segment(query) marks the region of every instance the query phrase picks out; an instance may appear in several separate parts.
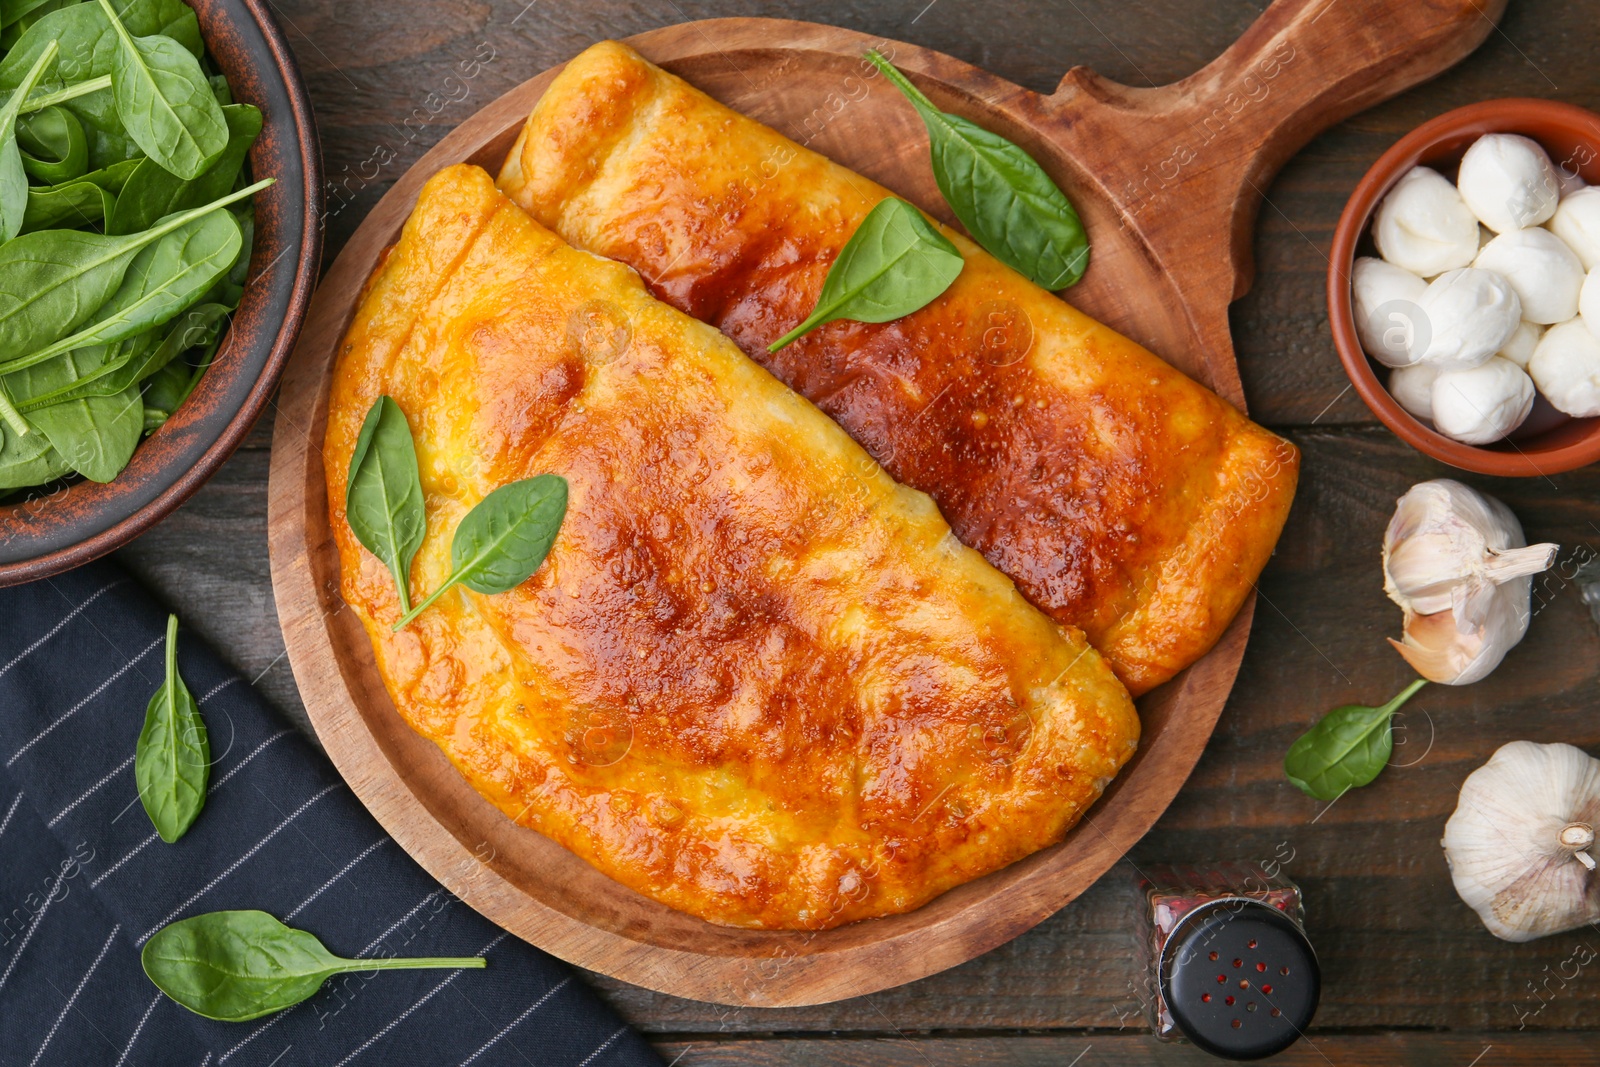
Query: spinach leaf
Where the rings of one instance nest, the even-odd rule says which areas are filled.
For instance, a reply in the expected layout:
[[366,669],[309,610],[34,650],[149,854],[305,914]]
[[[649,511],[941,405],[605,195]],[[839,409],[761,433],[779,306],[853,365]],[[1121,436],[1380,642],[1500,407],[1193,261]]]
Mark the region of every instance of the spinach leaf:
[[53,43],[43,51],[25,76],[20,86],[0,108],[0,241],[9,241],[21,231],[29,199],[29,184],[17,138],[17,123],[22,103],[43,75],[46,68],[55,61],[58,50]]
[[[73,391],[72,395],[108,395],[152,377],[189,348],[212,344],[225,324],[229,309],[222,304],[199,304],[174,320],[157,344],[154,330],[121,343],[124,354],[107,370]],[[185,379],[192,369],[184,365]]]
[[163,842],[172,843],[182,837],[204,807],[210,767],[209,737],[197,704],[178,671],[176,659],[177,615],[168,615],[165,650],[165,680],[150,699],[136,749],[135,775],[140,801]]
[[365,418],[351,458],[345,502],[347,521],[360,543],[387,566],[395,583],[402,615],[410,611],[409,570],[426,532],[426,517],[419,467],[412,436],[404,413],[391,397],[379,396]]
[[81,179],[49,187],[28,189],[26,207],[22,222],[21,232],[28,233],[61,226],[76,227],[100,223],[114,207],[115,200],[104,188],[92,182]]
[[224,195],[233,187],[249,150],[262,129],[261,111],[250,105],[230,105],[222,109],[230,134],[225,150],[202,175],[191,181],[182,180],[153,159],[142,160],[121,191],[106,227],[106,233],[125,234],[143,230],[168,214],[206,203]]
[[118,193],[124,186],[138,166],[144,161],[141,157],[121,161],[85,174],[78,180],[95,184],[114,194]]
[[878,203],[867,215],[841,251],[827,274],[814,311],[796,328],[770,345],[769,352],[776,352],[821,324],[841,319],[878,323],[899,319],[931,303],[951,285],[965,264],[959,252],[918,210],[902,200],[888,198]]
[[19,435],[7,429],[4,433],[4,441],[0,448],[0,489],[13,489],[39,485],[51,481],[68,473],[70,468],[45,437],[35,432]]
[[391,627],[397,632],[458,582],[486,596],[506,592],[527,580],[542,564],[552,546],[566,512],[569,485],[562,476],[546,474],[504,485],[491,492],[463,518],[452,539],[452,572],[440,587]]
[[138,252],[128,267],[119,287],[96,313],[93,321],[82,329],[30,354],[0,365],[0,374],[7,374],[77,348],[121,340],[166,322],[199,299],[232,266],[242,243],[242,234],[231,212],[215,211],[197,217]]
[[89,397],[68,400],[40,408],[29,415],[33,425],[51,444],[71,468],[90,480],[103,483],[110,482],[127,464],[142,435],[142,401],[138,387],[131,387],[121,393],[106,397]]
[[[70,230],[50,230],[24,234],[0,246],[0,361],[0,375],[49,357],[38,354],[85,322],[120,287],[133,259],[145,247],[202,216],[270,185],[273,179],[265,179],[204,206],[175,215],[138,234],[115,236]],[[79,347],[93,341],[76,341],[65,348]]]
[[167,421],[186,397],[191,386],[191,369],[182,363],[172,362],[161,368],[143,383],[143,408],[144,428],[147,433],[159,428]]
[[[70,351],[5,377],[4,384],[7,393],[23,412],[34,410],[62,400],[88,394],[84,391],[106,379],[133,359],[139,337],[118,343],[90,346]],[[125,383],[117,388],[98,392],[102,396],[118,392],[127,387]]]
[[[9,26],[41,7],[54,2],[54,0],[5,0],[0,6],[0,25]],[[77,0],[68,0],[68,2],[77,2]]]
[[1350,789],[1367,785],[1376,778],[1388,761],[1392,752],[1391,720],[1396,711],[1427,682],[1418,678],[1388,703],[1378,707],[1351,705],[1338,707],[1329,712],[1309,731],[1294,742],[1284,760],[1285,772],[1291,783],[1307,794],[1330,802]]
[[88,147],[82,124],[73,113],[62,107],[52,106],[38,111],[19,123],[17,131],[24,169],[33,181],[48,185],[61,184],[81,177],[88,171]]
[[875,50],[867,52],[868,57],[913,104],[928,128],[933,173],[943,196],[967,230],[989,252],[1045,289],[1058,290],[1078,282],[1087,267],[1089,248],[1086,232],[1071,202],[1037,162],[1018,145],[959,116],[939,111],[905,76]]
[[177,42],[165,36],[132,36],[117,17],[109,0],[98,0],[117,33],[119,45],[110,71],[118,115],[129,137],[151,158],[182,179],[198,178],[225,149],[229,135],[226,121],[197,58]]
[[388,958],[348,959],[333,955],[313,934],[288,927],[262,911],[239,910],[207,913],[172,923],[154,934],[140,952],[145,973],[164,994],[191,1011],[209,1019],[231,1022],[248,1021],[294,1006],[314,995],[328,977],[339,973],[407,969],[478,969],[487,966],[483,958]]
[[[104,87],[72,98],[64,104],[78,116],[88,134],[91,166],[102,167],[141,154],[123,126],[109,82],[97,80],[110,77],[119,45],[117,34],[99,3],[74,3],[44,16],[31,26],[0,63],[0,91],[16,89],[24,73],[50,42],[58,42],[61,56],[51,77],[41,84],[41,90],[52,92],[83,88],[92,81]],[[182,0],[115,0],[113,6],[129,33],[140,36],[158,34],[173,38],[198,58],[204,51],[195,14]]]

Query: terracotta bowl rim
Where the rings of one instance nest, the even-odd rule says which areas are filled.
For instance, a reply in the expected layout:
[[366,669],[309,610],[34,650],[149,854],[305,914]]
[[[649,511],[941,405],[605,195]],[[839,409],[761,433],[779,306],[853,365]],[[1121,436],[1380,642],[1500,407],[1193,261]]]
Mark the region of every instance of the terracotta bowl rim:
[[1600,418],[1581,420],[1590,424],[1584,437],[1567,445],[1534,451],[1503,451],[1464,444],[1439,434],[1403,409],[1380,381],[1356,334],[1349,277],[1357,247],[1379,202],[1403,173],[1419,163],[1442,141],[1474,126],[1493,124],[1491,132],[1526,133],[1521,127],[1528,119],[1537,118],[1592,131],[1591,147],[1600,156],[1600,114],[1573,104],[1545,99],[1509,97],[1478,102],[1443,113],[1408,132],[1372,164],[1348,199],[1334,231],[1327,280],[1329,319],[1336,351],[1354,389],[1381,422],[1403,440],[1426,455],[1457,468],[1483,474],[1511,477],[1540,476],[1573,470],[1600,459]]

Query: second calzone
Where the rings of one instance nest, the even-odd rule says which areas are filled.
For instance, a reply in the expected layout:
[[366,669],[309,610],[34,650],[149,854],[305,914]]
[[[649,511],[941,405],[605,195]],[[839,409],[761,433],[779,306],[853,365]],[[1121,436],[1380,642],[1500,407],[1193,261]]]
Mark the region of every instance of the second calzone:
[[1144,349],[1039,288],[959,234],[945,230],[966,258],[963,272],[939,300],[904,318],[881,325],[842,321],[823,326],[771,356],[767,347],[808,317],[835,257],[871,208],[890,192],[719,103],[616,42],[604,42],[573,58],[537,104],[498,181],[514,200],[574,245],[628,263],[662,300],[722,330],[750,355],[833,417],[899,480],[932,495],[958,536],[1015,580],[1028,599],[1057,619],[1081,627],[1135,694],[1166,680],[1210,649],[1234,617],[1275,545],[1293,497],[1298,460],[1294,446],[1248,421],[1226,402]]

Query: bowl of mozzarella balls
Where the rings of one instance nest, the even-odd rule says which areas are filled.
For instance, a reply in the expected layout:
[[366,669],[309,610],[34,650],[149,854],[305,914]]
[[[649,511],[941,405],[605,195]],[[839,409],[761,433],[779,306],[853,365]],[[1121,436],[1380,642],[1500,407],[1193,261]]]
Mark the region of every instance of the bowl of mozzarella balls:
[[1600,459],[1600,115],[1565,103],[1511,98],[1477,104],[1442,115],[1407,135],[1380,158],[1359,184],[1336,227],[1329,276],[1330,322],[1337,350],[1355,389],[1381,421],[1418,450],[1460,469],[1505,476],[1539,475],[1574,469]]

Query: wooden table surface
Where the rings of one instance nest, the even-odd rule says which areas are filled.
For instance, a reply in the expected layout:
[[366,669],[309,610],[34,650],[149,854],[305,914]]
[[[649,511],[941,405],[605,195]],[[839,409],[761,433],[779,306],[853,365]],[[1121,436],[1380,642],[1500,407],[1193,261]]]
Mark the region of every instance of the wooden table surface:
[[[1252,416],[1293,439],[1305,452],[1300,494],[1276,555],[1263,577],[1251,643],[1233,696],[1203,759],[1169,811],[1122,863],[1076,903],[1014,942],[954,970],[862,999],[797,1010],[739,1010],[681,1000],[594,977],[603,995],[679,1064],[1183,1064],[1215,1062],[1189,1047],[1164,1045],[1147,1036],[1137,989],[1135,868],[1149,862],[1276,861],[1301,885],[1326,981],[1315,1030],[1279,1063],[1469,1065],[1600,1062],[1600,1035],[1573,1032],[1597,1025],[1600,973],[1561,965],[1600,939],[1588,929],[1518,946],[1495,941],[1453,892],[1438,842],[1462,779],[1507,740],[1566,741],[1600,753],[1600,717],[1592,710],[1600,668],[1600,634],[1567,577],[1600,549],[1600,467],[1555,477],[1499,480],[1459,474],[1419,455],[1376,423],[1349,387],[1332,348],[1322,292],[1332,228],[1349,191],[1378,154],[1411,127],[1452,107],[1501,96],[1544,96],[1600,109],[1600,0],[1514,0],[1498,32],[1458,68],[1313,140],[1268,189],[1257,232],[1257,284],[1233,309],[1233,329]],[[1163,84],[1195,71],[1246,29],[1266,0],[811,0],[390,0],[383,4],[269,0],[294,47],[316,108],[329,180],[328,261],[389,184],[452,126],[493,97],[594,42],[689,19],[761,14],[826,22],[938,49],[1045,92],[1075,63],[1133,85]],[[1383,596],[1378,547],[1395,499],[1416,480],[1456,476],[1505,500],[1533,540],[1561,542],[1560,563],[1537,590],[1529,635],[1488,680],[1466,688],[1427,687],[1404,715],[1395,764],[1373,785],[1328,806],[1302,795],[1283,780],[1281,758],[1289,743],[1332,705],[1383,702],[1412,675],[1383,639],[1399,632],[1400,612]],[[270,423],[265,419],[234,458],[181,510],[118,555],[293,719],[305,722],[278,628],[268,573],[265,512]]]

